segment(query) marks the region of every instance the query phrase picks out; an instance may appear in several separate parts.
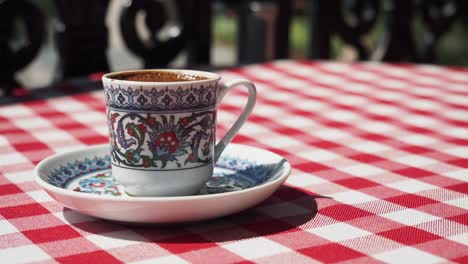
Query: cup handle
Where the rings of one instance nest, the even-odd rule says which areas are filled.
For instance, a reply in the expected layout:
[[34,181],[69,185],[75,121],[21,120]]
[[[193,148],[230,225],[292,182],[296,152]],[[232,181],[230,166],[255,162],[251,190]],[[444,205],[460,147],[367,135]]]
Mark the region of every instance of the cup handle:
[[256,101],[256,88],[254,84],[250,81],[245,79],[232,79],[221,85],[219,92],[217,103],[217,108],[221,101],[230,89],[236,86],[241,85],[248,89],[248,99],[246,104],[242,112],[238,118],[227,132],[223,138],[215,145],[214,154],[214,162],[216,163],[224,149],[230,142],[237,133],[248,117],[252,111]]

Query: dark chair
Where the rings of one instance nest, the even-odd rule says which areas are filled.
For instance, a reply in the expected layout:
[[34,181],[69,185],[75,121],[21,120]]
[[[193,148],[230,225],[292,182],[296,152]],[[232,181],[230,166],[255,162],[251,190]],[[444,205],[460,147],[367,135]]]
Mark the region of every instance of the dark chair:
[[[0,78],[0,91],[3,90],[7,95],[11,92],[12,87],[19,85],[13,76],[16,72],[26,66],[37,54],[45,38],[45,20],[40,10],[35,5],[28,1],[24,0],[17,0],[13,1],[4,1],[0,2]],[[16,47],[11,44],[11,40],[14,38],[16,26],[15,24],[16,18],[24,22],[25,34],[28,40],[26,45]]]
[[[157,33],[167,21],[170,13],[161,1],[151,0],[132,0],[122,9],[117,22],[124,42],[131,52],[143,60],[145,68],[166,67],[184,48],[188,55],[186,68],[206,68],[210,66],[210,54],[212,38],[212,6],[215,1],[207,0],[178,0],[173,2],[180,21],[175,31],[167,38],[160,40]],[[110,2],[109,0],[54,0],[51,4],[55,7],[57,15],[53,22],[53,34],[60,64],[57,69],[55,79],[61,81],[95,72],[105,72],[110,70],[106,51],[109,47],[108,30],[105,21]],[[45,39],[47,21],[40,9],[30,0],[5,0],[0,2],[0,54],[3,62],[0,66],[0,88],[6,95],[10,95],[13,87],[21,85],[14,79],[14,74],[23,68],[34,59]],[[257,44],[265,42],[265,22],[255,16],[255,12],[251,8],[251,1],[223,1],[237,10],[239,14],[240,38],[245,41],[238,41],[239,64],[266,60],[265,47]],[[291,0],[264,0],[278,6],[278,19],[287,22],[275,23],[276,39],[274,58],[287,57]],[[18,21],[25,23],[27,45],[17,50],[9,44],[15,36],[15,25]],[[149,40],[143,40],[137,32],[137,16],[141,11],[146,14],[144,23],[150,33]]]
[[[179,31],[162,41],[158,38],[157,33],[168,19],[168,11],[160,1],[148,0],[135,0],[130,2],[121,11],[118,23],[125,44],[130,51],[143,60],[145,68],[151,68],[164,67],[176,57],[182,49],[187,48],[189,52],[188,65],[195,65],[209,64],[209,55],[211,36],[211,11],[209,7],[210,1],[204,0],[180,0],[174,1],[175,7],[181,20]],[[105,24],[105,20],[110,0],[87,1],[77,0],[55,0],[59,16],[58,28],[55,34],[61,61],[63,65],[63,78],[78,76],[92,72],[109,70],[106,54],[108,46],[108,30]],[[149,39],[144,41],[137,32],[137,16],[141,11],[146,14],[144,23],[150,33]]]
[[[238,42],[237,46],[238,60],[240,64],[260,62],[270,59],[281,59],[289,57],[289,51],[290,47],[289,42],[290,27],[293,13],[293,1],[291,0],[235,1],[228,1],[226,2],[237,3],[235,7],[238,11],[239,15],[238,24]],[[268,19],[262,16],[263,10],[266,10],[266,13],[276,13],[274,14],[266,14],[274,18],[274,23],[269,24]],[[271,12],[267,11],[272,8]]]
[[[329,0],[325,1],[319,0],[311,0],[308,6],[311,29],[311,36],[309,57],[315,59],[328,59],[332,57],[331,41],[333,37],[338,37],[345,43],[355,48],[359,60],[369,60],[425,62],[437,63],[438,59],[435,50],[442,36],[449,31],[456,21],[460,21],[467,25],[468,19],[468,2],[460,0]],[[384,32],[378,43],[371,49],[363,40],[379,22],[383,24]],[[418,20],[423,27],[418,29],[423,32],[417,38],[417,24]]]
[[[212,8],[215,3],[223,2],[238,12],[237,62],[239,65],[289,57],[289,36],[294,0],[177,0],[172,2],[179,17],[178,26],[168,38],[160,39],[157,34],[169,18],[170,12],[162,2],[157,0],[129,0],[114,23],[118,24],[124,43],[131,52],[143,60],[145,68],[165,67],[184,49],[188,56],[186,68],[212,69],[210,54],[212,47]],[[310,22],[310,38],[309,59],[332,59],[332,39],[337,36],[345,43],[354,47],[358,60],[406,61],[417,62],[439,62],[435,49],[441,38],[457,21],[461,21],[466,25],[468,21],[468,1],[458,0],[303,0]],[[106,52],[109,46],[108,31],[105,20],[111,0],[49,0],[55,7],[57,14],[53,24],[53,34],[58,53],[59,63],[55,78],[58,81],[86,75],[90,73],[110,71]],[[37,54],[45,38],[46,32],[46,18],[38,7],[30,0],[0,0],[0,60],[0,89],[5,94],[10,95],[13,87],[21,86],[14,77],[16,72],[24,68]],[[23,21],[27,45],[15,47],[10,44],[15,37],[17,21]],[[149,39],[143,40],[137,32],[137,15],[142,12],[146,14],[144,22],[150,34]],[[384,28],[379,41],[371,45],[363,39],[377,26]],[[417,20],[424,26],[418,37],[414,26]],[[263,11],[274,10],[274,14],[265,19]]]

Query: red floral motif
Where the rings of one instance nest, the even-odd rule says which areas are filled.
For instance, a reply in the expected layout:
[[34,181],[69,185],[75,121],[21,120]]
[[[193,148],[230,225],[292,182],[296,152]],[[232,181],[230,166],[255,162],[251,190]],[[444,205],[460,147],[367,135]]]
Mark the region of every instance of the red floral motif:
[[188,158],[188,160],[193,161],[195,161],[196,158],[194,154],[192,153],[191,153]]
[[186,126],[187,126],[190,121],[188,117],[183,117],[185,118],[181,118],[179,121],[181,125],[185,127]]
[[152,117],[148,116],[146,119],[147,124],[150,125],[154,124],[156,121],[156,119]]
[[[157,117],[150,114],[140,115],[136,113],[126,114],[119,118],[118,113],[115,117],[118,128],[110,134],[113,136],[113,158],[115,162],[122,163],[126,166],[132,167],[151,168],[149,167],[165,168],[169,162],[174,162],[177,167],[185,166],[188,163],[203,163],[208,162],[211,155],[209,155],[213,145],[212,136],[213,133],[211,125],[214,115],[214,111],[205,111],[181,117],[177,121],[177,116],[171,115],[162,115]],[[114,115],[109,115],[109,121],[111,121]]]
[[117,114],[111,114],[111,123],[112,129],[115,129],[115,125],[114,127],[116,120]]
[[147,132],[147,129],[145,125],[143,124],[139,124],[138,126],[142,132],[143,134]]
[[103,182],[98,182],[100,183],[90,183],[89,185],[92,187],[97,187],[100,188],[98,187],[103,187],[107,184]]
[[161,133],[156,139],[156,145],[161,148],[167,149],[170,153],[173,153],[178,149],[179,145],[179,141],[174,131],[168,131],[170,132]]

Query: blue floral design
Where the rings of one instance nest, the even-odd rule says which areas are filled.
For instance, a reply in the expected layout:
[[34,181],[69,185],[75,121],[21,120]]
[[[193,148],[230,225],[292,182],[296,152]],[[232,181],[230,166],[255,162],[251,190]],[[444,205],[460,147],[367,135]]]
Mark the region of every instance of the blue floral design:
[[137,102],[142,106],[144,106],[148,101],[145,96],[141,95],[137,98]]
[[127,87],[127,88],[108,86],[104,87],[106,103],[109,107],[116,109],[129,110],[155,110],[176,111],[203,108],[214,107],[216,103],[216,97],[217,81],[212,81],[207,86],[193,87],[189,87],[185,88],[179,87],[175,90],[166,88],[153,88],[150,90],[141,88],[135,88]]
[[117,97],[118,102],[121,104],[123,104],[125,102],[125,98],[122,94],[118,94],[120,95]]
[[84,178],[79,181],[79,187],[74,188],[74,191],[88,193],[101,194],[105,195],[120,196],[121,192],[119,190],[119,186],[115,179],[111,175],[110,171],[105,173],[101,173],[94,176],[88,178]]
[[196,100],[195,96],[191,93],[187,98],[186,97],[188,103],[191,104],[193,104]]
[[144,91],[144,94],[150,98],[151,100],[151,104],[154,106],[158,105],[158,98],[165,94],[165,91],[158,91],[154,88],[150,91]]
[[134,103],[133,97],[138,96],[140,93],[140,91],[136,89],[134,91],[133,89],[129,87],[130,88],[121,91],[127,98],[127,100],[129,105],[133,105]]
[[162,99],[162,103],[166,106],[170,105],[172,102],[172,100],[170,96],[169,95],[165,95]]
[[47,182],[55,186],[59,187],[64,188],[77,176],[88,174],[94,172],[112,168],[111,167],[110,155],[107,155],[103,157],[95,157],[91,159],[87,158],[83,160],[79,161],[72,162],[61,166],[57,169],[52,170],[48,177]]
[[212,100],[212,96],[213,96],[211,92],[212,91],[208,91],[208,92],[205,98],[206,98],[207,101],[211,101]]
[[190,91],[185,89],[185,90],[180,87],[175,91],[171,90],[169,90],[169,92],[171,95],[176,97],[176,104],[180,105],[184,102],[182,100],[183,96],[186,96]]
[[[215,166],[215,171],[213,176],[205,185],[200,192],[200,194],[206,194],[236,191],[253,187],[275,180],[280,176],[286,161],[284,159],[277,163],[267,164],[257,164],[256,162],[225,155],[220,158]],[[54,170],[48,175],[47,182],[54,186],[66,189],[73,181],[78,180],[78,186],[73,191],[103,195],[122,196],[123,187],[117,183],[111,174],[110,167],[111,162],[109,154],[101,157],[88,158],[67,163]]]

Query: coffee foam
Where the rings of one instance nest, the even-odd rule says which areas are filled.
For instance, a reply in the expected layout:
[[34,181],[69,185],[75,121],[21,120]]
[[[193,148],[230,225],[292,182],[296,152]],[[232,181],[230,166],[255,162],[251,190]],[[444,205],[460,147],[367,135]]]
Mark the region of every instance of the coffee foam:
[[132,81],[149,82],[176,82],[191,81],[204,80],[209,79],[203,76],[194,75],[176,72],[162,71],[138,71],[134,72],[121,73],[112,75],[108,77],[112,79]]

